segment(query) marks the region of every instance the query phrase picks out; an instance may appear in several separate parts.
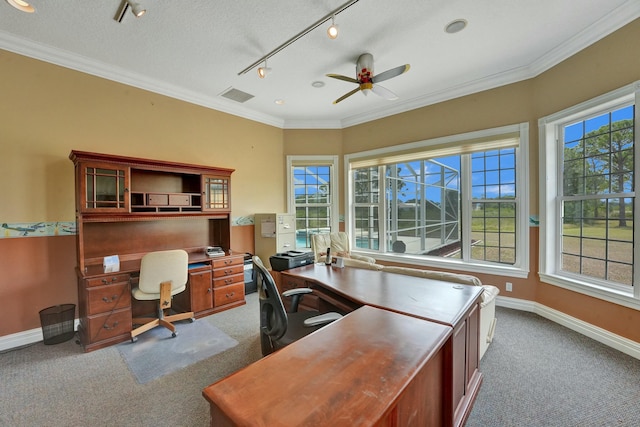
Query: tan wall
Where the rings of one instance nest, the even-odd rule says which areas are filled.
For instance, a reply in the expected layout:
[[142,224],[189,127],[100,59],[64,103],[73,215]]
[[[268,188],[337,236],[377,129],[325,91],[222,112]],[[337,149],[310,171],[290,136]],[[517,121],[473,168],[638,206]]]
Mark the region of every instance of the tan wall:
[[[282,130],[277,128],[233,116],[0,50],[0,143],[2,147],[0,154],[0,195],[0,223],[74,221],[74,187],[73,164],[68,157],[72,149],[233,168],[231,191],[233,217],[248,216],[258,211],[281,211],[286,204],[282,184],[285,179]],[[38,311],[51,305],[77,302],[74,270],[76,254],[74,239],[69,237],[31,237],[27,238],[0,238],[0,300],[4,302],[0,336],[40,326]],[[232,250],[240,252],[253,251],[253,226],[243,226],[232,229]]]

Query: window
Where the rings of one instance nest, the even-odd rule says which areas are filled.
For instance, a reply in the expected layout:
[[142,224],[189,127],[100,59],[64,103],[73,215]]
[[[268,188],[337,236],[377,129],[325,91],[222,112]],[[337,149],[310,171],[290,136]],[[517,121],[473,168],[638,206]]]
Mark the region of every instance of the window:
[[541,190],[541,262],[541,278],[547,282],[627,305],[639,306],[640,293],[637,286],[638,270],[634,266],[639,253],[634,244],[638,232],[634,228],[634,216],[638,209],[638,202],[635,196],[637,139],[635,124],[638,114],[636,107],[640,84],[636,83],[540,120],[541,176],[546,177],[545,184]]
[[335,231],[339,228],[337,214],[338,199],[335,172],[338,160],[335,156],[326,157],[322,156],[288,156],[287,161],[289,202],[288,207],[289,212],[295,212],[296,218],[296,249],[310,248],[310,235],[316,233]]
[[525,277],[528,269],[526,252],[528,221],[527,217],[526,162],[528,125],[522,124],[394,147],[346,156],[349,180],[349,215],[348,226],[353,239],[352,250],[375,252],[377,258],[392,260],[402,257],[416,264],[439,266],[446,264],[454,268],[508,274]]

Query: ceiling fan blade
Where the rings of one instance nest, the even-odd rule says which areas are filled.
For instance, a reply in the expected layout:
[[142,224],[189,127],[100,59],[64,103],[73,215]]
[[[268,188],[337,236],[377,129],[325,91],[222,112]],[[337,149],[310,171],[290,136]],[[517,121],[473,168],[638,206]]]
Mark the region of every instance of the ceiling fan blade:
[[360,89],[359,87],[351,91],[334,101],[333,104],[336,104],[340,102],[350,96],[360,91]]
[[358,84],[360,83],[359,81],[353,78],[342,75],[334,74],[328,74],[325,76],[329,77],[345,81]]
[[406,65],[399,66],[376,75],[372,79],[372,83],[378,83],[400,75],[406,72],[410,69],[410,64],[404,64]]
[[394,100],[399,99],[397,95],[391,91],[381,86],[377,85],[373,85],[372,90],[374,93],[388,100]]

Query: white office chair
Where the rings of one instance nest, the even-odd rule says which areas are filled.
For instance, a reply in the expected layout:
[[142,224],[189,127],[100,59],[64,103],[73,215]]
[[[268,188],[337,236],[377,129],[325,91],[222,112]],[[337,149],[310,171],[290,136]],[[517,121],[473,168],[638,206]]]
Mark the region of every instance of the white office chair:
[[177,335],[175,326],[170,322],[189,319],[192,323],[195,319],[193,312],[170,314],[172,296],[185,290],[188,277],[188,254],[183,250],[168,250],[148,253],[141,259],[139,286],[132,289],[132,296],[137,300],[158,300],[157,317],[132,318],[132,325],[139,325],[131,331],[131,341],[135,343],[137,335],[161,325],[172,332],[172,338]]

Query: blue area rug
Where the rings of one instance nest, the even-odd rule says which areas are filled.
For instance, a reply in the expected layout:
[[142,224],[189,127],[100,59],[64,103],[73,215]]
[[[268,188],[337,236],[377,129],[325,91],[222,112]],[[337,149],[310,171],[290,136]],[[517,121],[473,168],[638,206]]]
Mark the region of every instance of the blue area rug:
[[162,327],[157,327],[138,336],[136,343],[127,342],[116,346],[139,384],[144,384],[197,362],[236,346],[239,343],[205,320],[198,320],[193,323],[181,322],[175,324],[177,335],[174,339],[170,331]]

